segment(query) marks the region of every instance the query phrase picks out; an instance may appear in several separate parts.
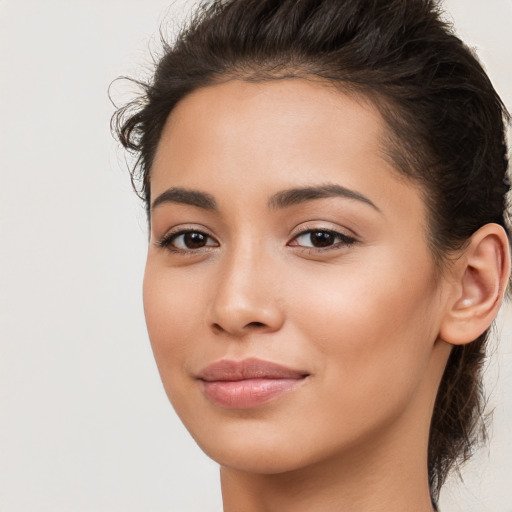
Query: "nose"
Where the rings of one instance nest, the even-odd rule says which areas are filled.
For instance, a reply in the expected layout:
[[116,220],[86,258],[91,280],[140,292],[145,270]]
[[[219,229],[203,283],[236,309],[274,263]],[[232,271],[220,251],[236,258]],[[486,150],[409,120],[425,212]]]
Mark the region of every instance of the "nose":
[[245,251],[245,253],[234,254],[229,257],[220,265],[217,284],[209,312],[209,324],[216,334],[228,334],[232,336],[241,337],[253,332],[266,333],[279,330],[284,322],[284,313],[279,296],[277,280],[277,272],[269,258],[251,251]]

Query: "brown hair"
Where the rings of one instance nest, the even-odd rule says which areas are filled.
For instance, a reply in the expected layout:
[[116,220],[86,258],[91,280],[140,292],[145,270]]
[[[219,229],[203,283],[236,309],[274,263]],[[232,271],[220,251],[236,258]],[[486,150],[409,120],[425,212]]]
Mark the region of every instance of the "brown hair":
[[[376,105],[390,128],[385,150],[397,169],[419,185],[429,211],[428,237],[434,260],[442,267],[480,226],[492,222],[506,227],[507,160],[504,127],[508,113],[475,56],[453,33],[451,28],[443,19],[439,5],[433,0],[218,0],[204,3],[190,23],[170,46],[164,42],[164,52],[149,83],[143,84],[143,94],[133,102],[117,111],[112,125],[124,147],[138,155],[132,173],[132,181],[141,183],[139,192],[149,211],[151,166],[165,121],[178,102],[195,89],[229,79],[262,81],[289,78],[321,79],[350,92],[363,94]],[[430,429],[428,470],[432,499],[436,502],[442,484],[453,465],[468,458],[482,431],[483,396],[481,373],[488,331],[470,344],[453,347],[438,393]]]

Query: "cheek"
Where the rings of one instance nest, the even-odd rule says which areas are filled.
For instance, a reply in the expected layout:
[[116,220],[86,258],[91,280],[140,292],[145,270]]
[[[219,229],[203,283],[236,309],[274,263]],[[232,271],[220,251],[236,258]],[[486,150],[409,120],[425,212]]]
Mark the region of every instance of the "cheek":
[[[335,273],[320,269],[315,279],[301,280],[302,285],[295,301],[294,321],[314,344],[318,355],[316,359],[324,364],[321,372],[331,388],[351,390],[331,395],[333,401],[346,400],[348,409],[365,407],[373,415],[378,408],[390,405],[393,400],[397,407],[405,403],[425,373],[433,344],[437,337],[436,290],[424,269],[430,265],[426,259],[410,259],[390,254],[382,254],[380,258],[351,265],[340,266]],[[421,262],[412,264],[407,261]]]
[[198,341],[198,328],[204,324],[204,312],[200,301],[205,294],[198,292],[197,285],[187,276],[187,272],[176,273],[155,264],[148,258],[144,277],[143,294],[144,310],[148,332],[155,359],[164,385],[168,394],[173,387],[173,382],[181,377],[187,371],[186,363],[194,352]]
[[[292,298],[297,321],[303,320],[306,325],[329,338],[339,335],[341,338],[362,336],[352,345],[348,341],[339,348],[353,348],[370,343],[381,344],[383,335],[402,337],[409,328],[420,333],[428,324],[427,317],[433,313],[436,291],[428,272],[429,262],[408,263],[405,255],[400,261],[390,253],[385,257],[381,252],[379,257],[362,259],[334,268],[320,267],[306,279],[300,268],[295,276],[289,276],[288,280],[293,283],[293,293],[286,294]],[[365,332],[373,331],[382,335],[371,337],[361,335]],[[319,342],[325,336],[319,335]]]

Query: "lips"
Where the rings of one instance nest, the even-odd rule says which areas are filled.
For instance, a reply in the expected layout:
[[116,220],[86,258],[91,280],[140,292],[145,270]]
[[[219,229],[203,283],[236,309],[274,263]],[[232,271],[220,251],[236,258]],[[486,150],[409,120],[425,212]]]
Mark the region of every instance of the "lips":
[[211,402],[221,407],[237,409],[247,409],[256,407],[294,389],[308,377],[308,373],[303,371],[290,368],[272,362],[252,358],[239,361],[222,360],[208,366],[199,373],[198,377],[201,382],[204,393]]

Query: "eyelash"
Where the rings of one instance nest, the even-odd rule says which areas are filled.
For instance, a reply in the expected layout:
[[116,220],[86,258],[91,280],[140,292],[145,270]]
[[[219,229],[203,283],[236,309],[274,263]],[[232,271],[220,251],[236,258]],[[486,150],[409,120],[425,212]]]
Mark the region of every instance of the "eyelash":
[[[296,233],[287,245],[292,247],[296,247],[309,253],[320,253],[340,248],[341,246],[348,247],[359,241],[355,238],[331,229],[313,228],[308,228]],[[171,252],[186,255],[193,255],[218,246],[218,242],[211,236],[203,231],[196,229],[183,229],[178,231],[169,233],[163,236],[157,243],[158,247],[167,249]],[[184,249],[173,246],[173,242],[178,238],[189,233],[199,234],[211,240],[214,240],[216,245],[207,245],[194,249],[192,248]],[[331,235],[339,241],[325,247],[309,247],[291,244],[302,236],[310,235],[314,233]]]
[[[181,236],[192,233],[195,234],[200,234],[208,239],[215,240],[210,235],[198,229],[194,229],[182,229],[178,231],[172,232],[165,235],[157,242],[158,247],[167,249],[171,252],[175,253],[184,254],[196,254],[199,250],[203,251],[215,246],[204,246],[197,249],[183,249],[173,246],[172,244],[175,240]],[[219,243],[215,241],[217,245]]]
[[289,245],[301,237],[315,233],[327,234],[333,237],[339,241],[325,247],[309,247],[297,245],[290,245],[293,247],[297,247],[310,253],[321,253],[326,251],[339,249],[341,247],[348,247],[354,245],[358,240],[354,237],[341,233],[335,230],[322,228],[307,228],[294,235],[292,239],[288,244]]

